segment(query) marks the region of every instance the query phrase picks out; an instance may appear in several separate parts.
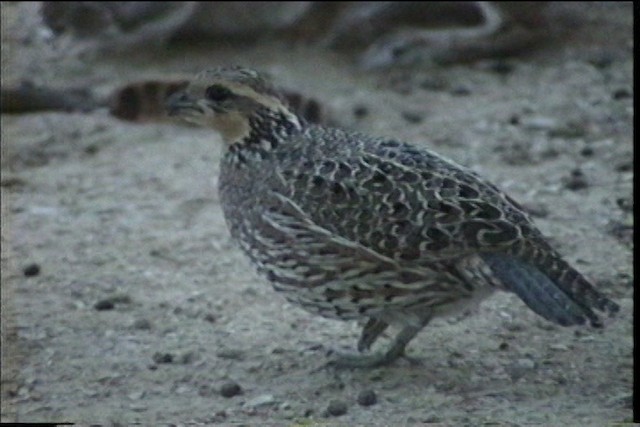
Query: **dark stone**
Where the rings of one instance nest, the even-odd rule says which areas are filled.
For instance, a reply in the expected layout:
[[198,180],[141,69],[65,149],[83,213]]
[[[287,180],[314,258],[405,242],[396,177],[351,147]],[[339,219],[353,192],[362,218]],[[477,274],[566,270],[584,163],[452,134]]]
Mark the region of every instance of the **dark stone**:
[[233,381],[231,381],[224,383],[220,388],[220,392],[221,396],[228,398],[230,398],[240,394],[242,394],[242,389],[239,384]]
[[94,306],[95,309],[101,311],[106,310],[110,310],[114,309],[115,305],[111,299],[104,299],[95,303]]
[[40,271],[40,267],[37,263],[33,263],[28,265],[23,269],[23,272],[24,276],[29,277],[33,277],[39,275]]
[[365,117],[369,114],[369,111],[367,107],[363,105],[358,105],[353,108],[353,113],[356,119],[361,119]]
[[326,410],[326,414],[329,416],[339,416],[343,415],[347,413],[348,408],[345,402],[338,400],[331,400],[328,405],[327,409]]
[[164,353],[156,352],[152,357],[153,361],[157,364],[169,364],[173,362],[173,355],[169,353]]
[[376,393],[372,390],[370,389],[369,389],[361,391],[357,397],[357,401],[359,405],[364,406],[371,406],[377,403],[377,397]]

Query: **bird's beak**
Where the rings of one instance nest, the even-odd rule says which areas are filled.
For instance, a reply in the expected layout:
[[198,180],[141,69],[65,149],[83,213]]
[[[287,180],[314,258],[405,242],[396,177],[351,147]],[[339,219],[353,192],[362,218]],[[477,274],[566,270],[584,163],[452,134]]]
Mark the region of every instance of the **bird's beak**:
[[186,110],[193,109],[196,107],[196,98],[188,94],[185,91],[181,90],[172,94],[166,99],[165,104],[169,116],[174,116],[179,115]]

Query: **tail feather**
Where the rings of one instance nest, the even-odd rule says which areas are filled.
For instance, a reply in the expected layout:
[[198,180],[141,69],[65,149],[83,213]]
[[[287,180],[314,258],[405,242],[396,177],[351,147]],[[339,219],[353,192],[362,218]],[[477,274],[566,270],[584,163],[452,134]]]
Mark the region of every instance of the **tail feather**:
[[509,255],[488,253],[480,255],[485,263],[491,268],[492,272],[508,290],[516,294],[535,312],[548,320],[564,326],[583,324],[588,320],[593,327],[602,327],[602,320],[594,313],[593,308],[612,313],[617,311],[617,305],[602,295],[591,286],[587,280],[580,276],[583,282],[583,286],[578,286],[574,276],[571,286],[563,286],[555,281],[535,266]]

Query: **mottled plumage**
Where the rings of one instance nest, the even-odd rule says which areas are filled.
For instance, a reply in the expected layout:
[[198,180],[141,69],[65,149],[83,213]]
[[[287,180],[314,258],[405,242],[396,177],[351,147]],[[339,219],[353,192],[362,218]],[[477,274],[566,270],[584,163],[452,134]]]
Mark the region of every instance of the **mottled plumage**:
[[231,234],[258,269],[287,299],[321,315],[342,319],[368,318],[357,349],[366,351],[390,323],[403,327],[387,352],[360,357],[344,356],[339,363],[349,366],[373,366],[388,363],[402,354],[407,343],[433,318],[484,298],[496,289],[514,292],[536,313],[563,326],[588,323],[596,327],[602,324],[595,311],[615,312],[619,307],[601,294],[548,244],[521,207],[505,194],[470,170],[425,149],[394,140],[377,138],[354,132],[308,124],[285,105],[268,81],[252,70],[229,68],[202,73],[185,91],[171,97],[168,110],[186,120],[219,130],[228,146],[220,171],[220,199]]

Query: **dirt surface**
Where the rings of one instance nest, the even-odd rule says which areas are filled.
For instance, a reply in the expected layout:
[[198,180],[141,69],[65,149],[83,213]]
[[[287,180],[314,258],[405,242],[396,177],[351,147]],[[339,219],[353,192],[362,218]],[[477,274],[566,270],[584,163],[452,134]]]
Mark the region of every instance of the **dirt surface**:
[[318,318],[287,302],[258,277],[230,239],[223,220],[216,188],[221,146],[217,134],[167,125],[135,125],[116,120],[103,110],[87,114],[48,113],[2,116],[2,421],[128,424],[186,423],[262,425],[410,425],[430,422],[445,425],[607,425],[632,419],[633,204],[632,81],[633,61],[632,4],[555,5],[575,13],[580,24],[570,29],[568,39],[516,59],[440,67],[429,66],[365,74],[352,68],[344,58],[314,48],[267,40],[247,47],[210,43],[189,47],[171,47],[158,54],[137,51],[117,57],[76,60],[62,47],[44,41],[33,3],[2,3],[2,85],[24,78],[52,85],[89,84],[102,94],[127,81],[230,64],[241,64],[267,70],[280,82],[320,99],[347,126],[375,134],[394,136],[432,149],[486,175],[532,211],[540,228],[570,261],[622,307],[618,317],[601,330],[556,327],[536,316],[513,295],[497,294],[467,315],[433,321],[410,345],[407,353],[421,360],[421,367],[402,360],[388,367],[371,370],[339,371],[322,368],[331,348],[353,349],[359,333],[358,325]]

